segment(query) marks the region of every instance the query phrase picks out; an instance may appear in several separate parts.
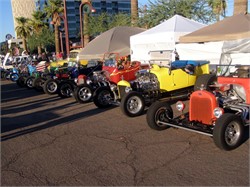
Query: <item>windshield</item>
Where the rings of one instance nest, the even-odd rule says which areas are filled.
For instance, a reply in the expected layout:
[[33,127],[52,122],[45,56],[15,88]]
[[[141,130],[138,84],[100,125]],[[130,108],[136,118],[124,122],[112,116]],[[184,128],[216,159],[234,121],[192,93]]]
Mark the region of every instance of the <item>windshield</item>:
[[216,65],[216,68],[214,69],[217,76],[225,76],[242,77],[249,77],[250,71],[250,66],[248,65]]
[[77,58],[78,52],[70,52],[69,58]]
[[115,67],[116,65],[116,58],[117,54],[112,53],[110,54],[105,54],[104,57],[104,66]]

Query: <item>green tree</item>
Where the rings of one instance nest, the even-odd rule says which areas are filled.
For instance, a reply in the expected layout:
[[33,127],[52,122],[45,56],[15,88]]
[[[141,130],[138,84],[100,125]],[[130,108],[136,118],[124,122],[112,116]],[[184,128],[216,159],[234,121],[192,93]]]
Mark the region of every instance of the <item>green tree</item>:
[[166,20],[170,18],[176,14],[181,15],[190,19],[192,19],[200,22],[207,23],[214,21],[215,21],[215,15],[212,10],[211,6],[209,6],[208,1],[209,0],[157,0],[154,3],[150,1],[148,10],[145,13],[145,8],[140,8],[139,12],[143,12],[142,16],[140,17],[139,24],[142,27],[146,25],[150,28],[155,26],[162,22],[162,21]]
[[27,44],[27,38],[30,36],[31,32],[31,28],[29,24],[29,19],[24,17],[17,17],[16,19],[18,26],[16,26],[15,30],[17,34],[17,36],[21,37],[23,41],[24,50],[28,51]]
[[39,49],[40,48],[37,48],[38,43],[41,47],[41,51],[38,51],[38,53],[41,53],[42,51],[42,48],[44,49],[45,49],[55,44],[55,38],[52,36],[54,35],[53,31],[48,28],[44,27],[41,32],[35,33],[31,36],[28,39],[28,43],[31,51],[36,51],[36,49],[39,50]]
[[36,36],[32,39],[36,38],[37,47],[38,51],[38,54],[41,54],[42,50],[42,46],[43,44],[40,38],[42,35],[43,30],[49,26],[45,23],[46,13],[40,10],[37,10],[32,13],[32,19],[30,20],[30,24],[32,28],[32,36]]
[[44,7],[44,10],[47,15],[47,18],[51,18],[52,19],[51,23],[54,25],[54,29],[55,41],[56,54],[59,54],[60,50],[59,32],[59,27],[61,24],[61,16],[59,16],[63,13],[64,9],[63,2],[62,0],[48,0],[48,4]]
[[213,13],[216,15],[216,20],[219,21],[220,21],[220,16],[226,17],[225,16],[225,12],[227,5],[226,0],[209,0],[208,3],[210,7],[211,5]]
[[131,16],[128,14],[121,13],[115,14],[101,13],[100,15],[96,16],[90,16],[89,19],[89,34],[94,37],[114,27],[121,26],[130,26],[131,24]]

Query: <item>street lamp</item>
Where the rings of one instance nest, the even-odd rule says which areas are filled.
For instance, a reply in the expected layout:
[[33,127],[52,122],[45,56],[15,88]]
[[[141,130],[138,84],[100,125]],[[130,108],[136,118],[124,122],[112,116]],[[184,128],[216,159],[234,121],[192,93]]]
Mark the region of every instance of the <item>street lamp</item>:
[[84,47],[83,33],[82,18],[82,7],[85,6],[86,10],[85,9],[85,13],[91,13],[89,12],[93,13],[97,11],[94,9],[89,1],[90,0],[82,0],[82,1],[79,7],[80,21],[80,26],[81,42],[81,46]]
[[66,4],[66,0],[62,1],[64,2],[64,23],[65,35],[65,39],[66,47],[67,57],[68,57],[70,53],[69,50],[69,43],[68,28],[67,13]]

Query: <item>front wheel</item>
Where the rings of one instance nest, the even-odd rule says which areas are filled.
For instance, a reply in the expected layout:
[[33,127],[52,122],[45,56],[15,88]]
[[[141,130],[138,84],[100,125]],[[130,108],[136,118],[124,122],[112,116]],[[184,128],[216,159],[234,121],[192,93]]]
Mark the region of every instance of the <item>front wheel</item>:
[[43,89],[44,79],[40,77],[36,78],[35,78],[33,82],[33,85],[32,85],[35,89],[35,90],[40,92],[44,90]]
[[221,149],[226,150],[232,150],[236,148],[242,143],[243,135],[243,125],[242,121],[240,117],[230,113],[225,113],[227,114],[224,114],[216,121],[215,126],[213,132],[213,139],[215,143],[215,145]]
[[26,78],[28,79],[25,80],[25,83],[26,87],[30,89],[33,88],[33,83],[34,77],[30,76]]
[[58,88],[58,81],[57,81],[53,79],[49,79],[45,81],[43,85],[43,91],[47,94],[51,95],[56,93]]
[[93,94],[93,90],[91,86],[87,84],[84,84],[76,88],[74,92],[74,96],[77,102],[80,103],[85,103],[89,102],[92,98]]
[[103,87],[101,87],[97,88],[97,89],[94,94],[93,99],[94,104],[99,108],[107,108],[111,106],[111,103],[110,102],[113,98],[113,94],[110,89],[109,87],[105,86]]
[[169,127],[168,125],[161,123],[162,122],[169,123],[173,117],[173,111],[171,107],[168,103],[169,102],[162,102],[158,101],[154,103],[149,107],[149,108],[147,112],[147,116],[146,117],[147,123],[149,126],[151,128],[155,130],[163,130]]
[[141,95],[137,92],[132,91],[127,94],[122,98],[120,107],[121,107],[122,112],[126,115],[130,117],[135,117],[140,115],[144,112],[145,106],[145,101],[142,95]]
[[70,82],[62,82],[59,84],[58,91],[58,95],[62,98],[68,98],[72,96],[74,88],[74,85]]

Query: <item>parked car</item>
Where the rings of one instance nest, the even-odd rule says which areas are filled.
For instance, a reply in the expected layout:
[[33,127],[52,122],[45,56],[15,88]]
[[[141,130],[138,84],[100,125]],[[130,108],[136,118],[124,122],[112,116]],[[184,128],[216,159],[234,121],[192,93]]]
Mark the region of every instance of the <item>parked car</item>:
[[[119,82],[116,87],[112,88],[112,94],[110,94],[110,97],[105,97],[109,99],[106,103],[110,105],[112,103],[119,105],[123,113],[128,116],[131,117],[139,116],[144,112],[145,106],[148,106],[157,100],[164,97],[169,97],[173,98],[178,97],[187,97],[194,89],[195,82],[197,77],[209,73],[209,61],[174,61],[168,66],[160,66],[155,64],[154,63],[150,69],[145,69],[139,70],[136,74],[136,79],[132,81],[127,81],[123,80]],[[205,77],[209,80],[206,81],[211,81],[212,77]]]
[[110,86],[116,85],[120,80],[124,79],[130,81],[135,79],[135,72],[137,72],[140,68],[140,64],[139,62],[135,62],[131,63],[127,57],[122,57],[117,53],[105,53],[103,58],[103,62],[102,71],[94,71],[93,76],[83,77],[79,77],[78,80],[78,85],[76,89],[75,90],[74,95],[76,99],[79,103],[84,103],[89,102],[95,95],[94,102],[95,104],[100,106],[101,107],[103,106],[102,102],[101,103],[100,99],[102,100],[101,95],[110,91]]
[[102,63],[101,63],[97,61],[93,62],[89,62],[87,65],[83,66],[81,64],[79,68],[77,68],[78,72],[74,74],[72,74],[70,79],[65,79],[60,82],[58,86],[58,92],[59,96],[63,98],[65,97],[69,97],[73,96],[74,90],[75,90],[77,86],[77,82],[78,78],[79,77],[83,76],[84,77],[92,76],[94,71],[97,71],[102,69]]
[[248,131],[245,127],[249,126],[250,94],[250,66],[236,66],[236,72],[222,73],[217,78],[216,84],[209,86],[213,88],[211,92],[203,86],[206,82],[199,80],[199,84],[200,89],[192,93],[190,97],[188,112],[183,112],[185,108],[185,104],[181,101],[177,101],[175,104],[176,108],[179,112],[174,117],[172,108],[168,102],[156,102],[150,107],[147,113],[147,123],[152,129],[159,130],[163,130],[172,127],[183,129],[213,137],[215,145],[221,149],[226,150],[233,150],[242,144],[244,134]]

